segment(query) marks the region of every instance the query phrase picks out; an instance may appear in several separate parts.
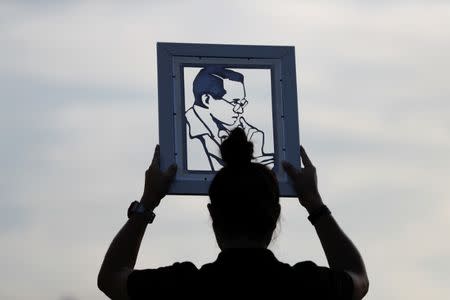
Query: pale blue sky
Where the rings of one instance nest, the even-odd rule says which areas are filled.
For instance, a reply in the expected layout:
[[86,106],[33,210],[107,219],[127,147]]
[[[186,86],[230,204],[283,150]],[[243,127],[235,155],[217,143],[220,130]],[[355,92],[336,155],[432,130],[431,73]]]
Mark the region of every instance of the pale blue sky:
[[[143,176],[158,140],[156,41],[296,46],[301,141],[317,166],[321,193],[338,221],[359,248],[366,262],[371,284],[368,299],[450,299],[450,241],[447,237],[450,226],[450,198],[448,190],[450,175],[450,86],[447,81],[450,63],[450,4],[445,1],[291,1],[77,1],[1,1],[0,6],[0,237],[1,299],[105,299],[96,287],[96,276],[108,244],[125,221],[128,204],[141,196]],[[190,259],[199,266],[214,259],[218,253],[207,213],[205,197],[167,197],[157,209],[155,222],[148,228],[138,260],[138,268],[161,266]],[[323,252],[304,211],[294,199],[282,199],[282,216],[277,238],[271,248],[280,259],[291,263],[310,259],[320,264],[327,264]]]

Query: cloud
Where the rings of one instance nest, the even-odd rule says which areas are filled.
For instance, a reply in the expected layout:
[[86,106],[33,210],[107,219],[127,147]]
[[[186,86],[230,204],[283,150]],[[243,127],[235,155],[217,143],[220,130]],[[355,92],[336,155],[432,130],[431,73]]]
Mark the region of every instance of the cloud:
[[[155,42],[162,41],[245,44],[296,45],[301,139],[319,170],[319,183],[323,195],[338,221],[364,254],[371,280],[370,298],[400,299],[450,295],[445,279],[450,275],[446,266],[450,244],[442,238],[450,224],[447,185],[449,174],[449,88],[446,80],[450,62],[448,3],[441,1],[384,1],[380,2],[348,1],[337,5],[324,1],[257,1],[212,3],[203,1],[155,1],[129,4],[86,1],[47,2],[43,6],[16,1],[0,3],[2,23],[0,70],[0,133],[1,137],[0,158],[2,169],[0,176],[0,238],[5,272],[0,299],[44,299],[57,298],[102,299],[95,285],[95,277],[108,244],[125,220],[125,211],[131,201],[139,198],[143,187],[143,175],[158,139],[156,102],[157,92]],[[139,268],[170,264],[177,260],[191,260],[198,265],[215,259],[217,251],[205,205],[206,197],[168,197],[157,211],[157,219],[146,234],[138,263]],[[278,236],[272,248],[280,259],[292,263],[305,258],[326,265],[319,241],[306,219],[306,214],[294,198],[283,200],[283,218]]]

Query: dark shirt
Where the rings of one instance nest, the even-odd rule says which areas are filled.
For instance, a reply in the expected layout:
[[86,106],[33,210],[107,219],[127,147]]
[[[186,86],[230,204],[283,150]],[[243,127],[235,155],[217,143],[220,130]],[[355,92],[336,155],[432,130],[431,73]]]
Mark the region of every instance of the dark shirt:
[[164,297],[203,298],[253,299],[274,297],[279,300],[287,297],[294,299],[351,299],[353,288],[352,278],[345,271],[335,271],[325,267],[320,267],[310,261],[299,262],[293,266],[278,261],[269,249],[228,249],[221,252],[215,262],[206,264],[199,269],[191,262],[176,263],[171,266],[163,267],[156,269],[136,270],[131,273],[127,282],[127,289],[130,299],[147,299]]

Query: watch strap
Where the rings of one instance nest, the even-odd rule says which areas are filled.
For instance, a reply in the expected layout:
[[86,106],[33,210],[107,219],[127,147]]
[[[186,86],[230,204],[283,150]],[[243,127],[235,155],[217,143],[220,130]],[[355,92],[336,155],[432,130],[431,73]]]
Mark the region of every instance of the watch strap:
[[308,220],[310,221],[312,225],[315,225],[318,220],[323,216],[327,215],[331,215],[331,211],[329,209],[326,205],[322,204],[319,208],[314,211],[308,216]]
[[148,209],[141,203],[137,201],[133,201],[130,205],[130,206],[127,213],[128,218],[130,218],[134,216],[135,215],[140,215],[144,216],[146,220],[149,224],[153,222],[155,216],[154,212]]

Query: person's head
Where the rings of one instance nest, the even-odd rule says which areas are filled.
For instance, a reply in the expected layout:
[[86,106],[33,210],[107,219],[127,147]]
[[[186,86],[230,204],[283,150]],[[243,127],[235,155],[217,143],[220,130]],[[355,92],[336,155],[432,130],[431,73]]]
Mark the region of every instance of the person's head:
[[244,130],[236,127],[222,144],[220,149],[225,165],[216,175],[212,181],[209,190],[210,203],[208,206],[212,220],[214,232],[220,248],[228,241],[247,240],[267,247],[270,242],[280,214],[279,193],[278,182],[274,173],[265,166],[261,164],[251,162],[253,154],[253,144],[247,140]]
[[209,66],[200,70],[193,82],[193,91],[195,99],[194,105],[208,109],[214,119],[226,125],[234,125],[247,103],[244,82],[244,76],[237,72],[225,68],[221,66]]

